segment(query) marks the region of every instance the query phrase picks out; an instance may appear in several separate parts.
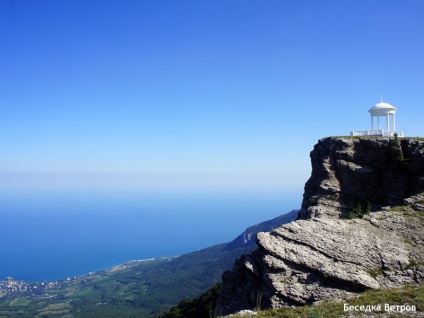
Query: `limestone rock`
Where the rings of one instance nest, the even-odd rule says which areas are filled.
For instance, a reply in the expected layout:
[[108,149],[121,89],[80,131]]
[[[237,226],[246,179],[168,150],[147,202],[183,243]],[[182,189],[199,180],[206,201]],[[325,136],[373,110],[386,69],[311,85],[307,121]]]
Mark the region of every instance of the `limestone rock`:
[[223,274],[223,285],[220,298],[219,314],[229,314],[245,309],[252,309],[260,306],[266,308],[310,304],[328,298],[341,300],[349,298],[355,293],[370,289],[399,287],[424,281],[424,270],[419,266],[410,269],[411,260],[424,256],[423,247],[415,247],[406,242],[413,237],[419,237],[420,243],[424,238],[424,228],[422,223],[413,230],[409,221],[398,215],[379,212],[371,215],[368,219],[340,220],[326,218],[307,220],[298,220],[283,226],[270,233],[259,233],[257,239],[258,249],[250,255],[245,255],[235,264],[234,269]]
[[424,142],[408,138],[401,138],[400,142],[405,160],[400,162],[393,158],[390,140],[386,137],[376,138],[354,138],[330,137],[320,140],[311,153],[312,173],[311,178],[306,182],[300,217],[304,219],[319,217],[339,218],[341,216],[346,216],[347,212],[359,204],[372,203],[375,210],[387,205],[396,205],[403,204],[403,199],[424,191]]
[[[223,282],[217,311],[218,315],[225,315],[248,309],[303,305],[318,302],[325,299],[344,300],[360,292],[370,289],[399,287],[424,282],[424,216],[421,211],[424,205],[424,142],[402,138],[401,145],[405,160],[393,159],[389,138],[327,138],[320,141],[311,153],[312,165],[312,175],[306,184],[300,219],[284,225],[269,233],[257,233],[258,249],[251,254],[242,256],[234,265],[233,270],[223,273]],[[361,219],[342,219],[351,208],[369,201],[375,212],[369,213]]]

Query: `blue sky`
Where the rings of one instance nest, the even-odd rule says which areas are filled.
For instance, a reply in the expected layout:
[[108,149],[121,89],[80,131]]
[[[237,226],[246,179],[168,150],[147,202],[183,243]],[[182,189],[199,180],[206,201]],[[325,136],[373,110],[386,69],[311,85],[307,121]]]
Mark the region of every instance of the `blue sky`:
[[368,109],[378,102],[382,93],[385,100],[398,108],[397,128],[410,136],[424,136],[424,19],[424,1],[252,1],[248,0],[236,1],[130,1],[86,0],[40,1],[0,0],[0,163],[1,189],[46,188],[215,188],[302,189],[310,173],[309,153],[318,139],[333,135],[347,135],[350,130],[370,129]]

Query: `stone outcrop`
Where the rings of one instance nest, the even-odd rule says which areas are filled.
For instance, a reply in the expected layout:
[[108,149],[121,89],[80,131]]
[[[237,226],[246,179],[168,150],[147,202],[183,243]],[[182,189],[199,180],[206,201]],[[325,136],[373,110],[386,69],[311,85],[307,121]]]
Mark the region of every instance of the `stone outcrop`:
[[312,174],[305,186],[304,197],[300,214],[301,218],[308,219],[316,217],[327,217],[336,218],[345,216],[348,211],[359,204],[373,203],[373,210],[378,210],[382,206],[402,204],[404,198],[424,191],[424,142],[406,138],[399,139],[404,159],[401,163],[394,155],[393,145],[388,138],[341,138],[331,137],[320,140],[311,153]]
[[[313,168],[311,177],[306,184],[300,219],[284,225],[269,233],[258,233],[257,238],[258,249],[236,261],[232,270],[224,273],[217,314],[224,315],[246,309],[265,308],[311,304],[328,298],[342,300],[369,289],[400,287],[406,285],[424,282],[424,215],[422,209],[424,203],[424,142],[405,138],[401,143],[404,160],[394,159],[390,141],[386,138],[363,139],[359,138],[326,138],[317,144],[311,154]],[[374,211],[359,219],[341,219],[351,208],[369,201]]]

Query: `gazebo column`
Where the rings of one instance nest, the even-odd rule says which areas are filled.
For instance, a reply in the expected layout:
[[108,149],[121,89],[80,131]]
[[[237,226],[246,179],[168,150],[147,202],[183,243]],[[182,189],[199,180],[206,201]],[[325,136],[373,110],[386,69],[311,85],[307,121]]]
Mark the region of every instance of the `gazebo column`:
[[392,117],[393,115],[393,131],[396,132],[396,126],[395,113],[393,113]]
[[[396,130],[396,123],[395,114],[397,109],[393,106],[389,104],[384,102],[381,99],[381,102],[377,104],[368,111],[371,116],[371,124],[372,130],[378,131],[378,135],[388,136],[393,134]],[[375,117],[377,117],[377,123],[375,123]],[[385,117],[386,124],[383,122]],[[381,116],[383,119],[379,120]]]

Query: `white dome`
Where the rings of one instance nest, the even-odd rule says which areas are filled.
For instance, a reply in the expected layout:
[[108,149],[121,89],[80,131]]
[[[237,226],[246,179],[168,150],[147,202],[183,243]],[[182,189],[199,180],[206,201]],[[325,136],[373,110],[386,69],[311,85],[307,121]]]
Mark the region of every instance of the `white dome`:
[[380,102],[370,109],[369,112],[371,115],[378,116],[383,116],[387,114],[393,114],[395,113],[397,109],[393,106],[390,104],[384,102]]

